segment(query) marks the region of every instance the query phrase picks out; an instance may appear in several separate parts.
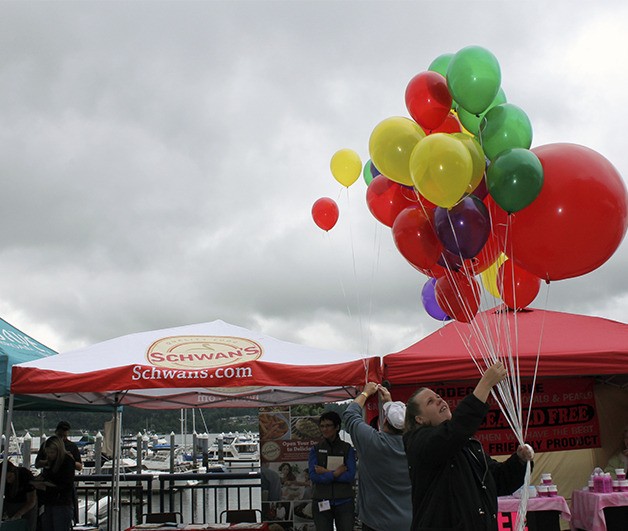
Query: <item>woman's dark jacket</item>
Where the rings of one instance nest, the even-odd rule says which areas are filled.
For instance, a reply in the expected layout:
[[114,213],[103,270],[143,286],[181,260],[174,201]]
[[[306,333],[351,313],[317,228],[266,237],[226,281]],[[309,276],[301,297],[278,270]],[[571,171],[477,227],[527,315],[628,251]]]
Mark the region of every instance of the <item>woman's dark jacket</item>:
[[459,403],[452,415],[452,419],[437,426],[420,427],[403,435],[412,485],[413,512],[412,531],[440,531],[449,530],[472,531],[497,531],[497,496],[512,494],[524,481],[526,465],[514,454],[505,462],[499,463],[485,454],[479,441],[470,438],[478,429],[490,407],[471,393]]
[[54,486],[47,486],[45,490],[40,493],[40,501],[45,505],[74,505],[74,493],[75,460],[65,452],[62,457],[63,461],[58,471],[54,472],[52,468],[43,468],[42,475],[44,481],[54,484]]

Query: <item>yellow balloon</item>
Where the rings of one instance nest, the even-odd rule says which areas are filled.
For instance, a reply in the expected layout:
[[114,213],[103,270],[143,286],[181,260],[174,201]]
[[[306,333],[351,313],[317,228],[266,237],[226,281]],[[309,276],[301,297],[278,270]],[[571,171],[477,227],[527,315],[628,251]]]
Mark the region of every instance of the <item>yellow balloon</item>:
[[372,132],[369,141],[369,151],[371,160],[376,168],[387,178],[403,185],[412,186],[412,181],[409,169],[409,160],[412,152],[419,141],[425,137],[425,133],[417,123],[405,117],[390,117],[379,123]]
[[461,141],[446,133],[434,133],[421,140],[414,149],[410,158],[410,169],[412,181],[423,197],[438,206],[449,208],[455,205],[467,191],[471,179],[473,167],[472,159],[469,151]]
[[330,163],[331,173],[338,182],[344,186],[348,187],[358,179],[362,171],[362,163],[358,154],[353,150],[345,148],[338,151],[332,156]]
[[484,176],[486,168],[486,160],[485,155],[481,146],[475,139],[468,135],[463,133],[454,133],[451,135],[462,142],[468,150],[472,160],[472,176],[466,192],[467,194],[471,194],[478,186]]
[[493,297],[500,299],[501,297],[497,283],[497,278],[499,267],[508,259],[504,253],[501,253],[497,260],[485,270],[480,275],[483,286]]

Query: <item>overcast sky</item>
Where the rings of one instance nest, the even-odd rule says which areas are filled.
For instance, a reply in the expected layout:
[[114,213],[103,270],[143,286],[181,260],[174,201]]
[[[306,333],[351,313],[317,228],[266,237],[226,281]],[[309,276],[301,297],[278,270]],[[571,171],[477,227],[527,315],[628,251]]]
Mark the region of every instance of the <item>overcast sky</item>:
[[[395,248],[389,229],[377,222],[367,210],[362,178],[347,190],[332,178],[328,162],[337,149],[352,148],[367,162],[369,136],[374,126],[388,116],[407,116],[403,97],[407,82],[440,55],[474,44],[490,49],[500,62],[505,95],[528,114],[534,130],[533,146],[570,141],[590,147],[608,158],[625,178],[628,174],[626,139],[628,72],[626,67],[628,8],[622,2],[526,1],[309,1],[37,2],[0,2],[0,169],[1,175],[0,316],[55,350],[64,351],[128,333],[220,319],[286,340],[321,347],[380,355],[402,349],[441,326],[421,307],[420,290],[427,278],[408,265]],[[543,289],[533,306],[628,321],[628,252],[625,242],[604,266],[580,278],[553,282]],[[337,226],[327,234],[313,225],[311,204],[323,195],[336,199],[342,212]]]

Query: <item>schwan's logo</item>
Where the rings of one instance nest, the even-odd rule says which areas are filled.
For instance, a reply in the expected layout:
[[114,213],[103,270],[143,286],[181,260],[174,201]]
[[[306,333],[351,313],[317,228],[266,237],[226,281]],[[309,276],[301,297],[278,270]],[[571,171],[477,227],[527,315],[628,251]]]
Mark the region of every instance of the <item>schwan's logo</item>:
[[263,350],[262,346],[256,342],[246,338],[226,336],[174,336],[162,338],[154,342],[147,351],[147,361],[157,367],[185,369],[190,370],[202,368],[213,368],[239,364],[256,360],[261,357]]

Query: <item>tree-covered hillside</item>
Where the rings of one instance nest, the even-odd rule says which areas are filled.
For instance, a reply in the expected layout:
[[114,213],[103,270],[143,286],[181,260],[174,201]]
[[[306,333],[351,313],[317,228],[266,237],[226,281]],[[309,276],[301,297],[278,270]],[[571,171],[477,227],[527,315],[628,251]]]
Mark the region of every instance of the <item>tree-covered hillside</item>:
[[[13,415],[13,424],[17,434],[22,435],[27,431],[33,436],[39,436],[42,432],[48,435],[52,434],[59,420],[67,420],[72,427],[71,434],[77,435],[84,431],[93,434],[104,430],[105,422],[113,418],[111,413],[60,411],[41,412],[15,411]],[[245,430],[258,431],[258,408],[233,408],[217,409],[209,408],[201,411],[188,409],[183,415],[187,422],[187,432],[191,434],[193,425],[192,415],[194,415],[196,433],[213,433],[227,431]],[[124,434],[135,434],[146,431],[161,434],[180,433],[182,424],[182,410],[152,410],[124,407],[122,415],[122,428]],[[317,415],[326,410],[335,410],[341,413],[346,408],[346,404],[339,404],[293,406],[293,415]]]

